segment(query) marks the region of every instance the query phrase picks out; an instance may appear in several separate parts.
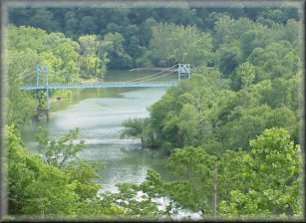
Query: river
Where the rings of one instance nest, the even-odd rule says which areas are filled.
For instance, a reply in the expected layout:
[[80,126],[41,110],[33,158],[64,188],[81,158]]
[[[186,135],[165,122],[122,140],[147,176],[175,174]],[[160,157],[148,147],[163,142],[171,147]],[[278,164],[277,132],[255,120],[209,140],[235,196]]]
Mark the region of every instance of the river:
[[[166,88],[116,88],[114,89],[95,89],[73,90],[72,96],[71,100],[51,103],[50,121],[42,120],[38,122],[33,122],[26,126],[22,131],[22,138],[26,146],[31,152],[36,153],[34,136],[39,126],[43,126],[49,130],[51,136],[55,137],[62,136],[72,129],[79,128],[80,132],[80,139],[85,140],[86,148],[79,153],[78,156],[89,161],[94,161],[103,162],[106,166],[103,170],[99,171],[100,178],[95,181],[101,185],[100,192],[118,192],[117,184],[126,182],[130,183],[139,184],[144,180],[148,169],[151,168],[159,172],[163,179],[172,179],[171,175],[164,166],[167,160],[167,157],[147,149],[142,150],[140,140],[128,138],[123,139],[119,137],[124,128],[121,123],[129,118],[144,118],[150,116],[147,108],[159,100],[166,93]],[[105,81],[125,81],[143,77],[151,74],[132,73],[125,71],[109,71],[105,77]],[[174,214],[171,218],[178,220],[190,216],[195,220],[199,220],[201,215],[185,210],[180,210],[178,214]],[[175,74],[171,78],[167,77],[168,80],[174,80]],[[161,205],[162,207],[164,200],[160,199]]]
[[[101,185],[101,192],[109,191],[114,192],[118,191],[116,185],[117,183],[127,182],[139,184],[144,180],[148,168],[152,168],[163,174],[167,175],[164,165],[166,161],[166,157],[148,150],[141,150],[140,140],[128,138],[122,139],[119,137],[123,129],[122,122],[130,118],[142,118],[150,116],[147,108],[162,97],[166,90],[165,88],[141,88],[137,89],[123,88],[118,88],[114,89],[95,89],[73,90],[73,92],[71,100],[54,103],[51,104],[50,122],[43,120],[39,122],[33,122],[24,128],[22,132],[22,137],[25,144],[29,150],[35,153],[35,146],[34,135],[39,126],[43,126],[49,130],[51,136],[60,136],[65,134],[72,129],[79,128],[80,132],[80,139],[85,140],[86,148],[78,154],[81,158],[91,161],[100,161],[105,163],[106,167],[98,173],[103,177],[97,180]],[[137,73],[132,73],[125,71],[109,71],[105,77],[105,81],[122,81],[140,77],[146,75]]]

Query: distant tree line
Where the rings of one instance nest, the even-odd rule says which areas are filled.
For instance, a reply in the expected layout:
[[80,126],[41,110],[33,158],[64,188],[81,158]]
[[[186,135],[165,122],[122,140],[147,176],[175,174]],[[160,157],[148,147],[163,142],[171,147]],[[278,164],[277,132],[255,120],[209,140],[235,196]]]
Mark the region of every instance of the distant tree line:
[[[113,39],[116,43],[117,49],[113,49],[109,54],[110,58],[109,69],[119,69],[143,66],[148,65],[146,58],[152,36],[151,26],[161,23],[173,23],[180,26],[195,26],[199,31],[211,33],[214,39],[216,33],[213,30],[216,22],[222,17],[226,15],[233,19],[244,17],[249,19],[254,22],[271,27],[275,24],[286,24],[289,19],[299,20],[299,16],[296,8],[269,8],[265,7],[259,8],[179,8],[92,8],[82,7],[60,8],[36,8],[26,7],[24,8],[11,8],[9,11],[9,22],[19,26],[28,26],[40,28],[48,32],[60,32],[65,34],[65,36],[76,40],[83,35],[93,34],[97,36],[98,40],[106,37]],[[159,65],[152,60],[154,66]]]

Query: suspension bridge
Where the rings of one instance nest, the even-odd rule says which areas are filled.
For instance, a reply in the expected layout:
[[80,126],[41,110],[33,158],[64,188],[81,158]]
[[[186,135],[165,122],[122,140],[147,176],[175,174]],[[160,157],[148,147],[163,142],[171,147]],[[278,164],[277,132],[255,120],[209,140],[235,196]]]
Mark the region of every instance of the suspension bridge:
[[[20,90],[27,91],[36,91],[36,97],[38,101],[38,105],[36,117],[38,119],[42,115],[46,115],[48,121],[49,117],[49,111],[50,107],[49,98],[50,90],[65,89],[83,89],[106,88],[165,88],[174,86],[182,79],[190,79],[191,73],[190,64],[177,64],[171,67],[166,68],[161,71],[148,76],[129,81],[115,82],[86,83],[66,84],[55,84],[49,83],[48,74],[48,67],[44,66],[38,66],[36,70],[36,84],[32,85],[22,86],[21,85]],[[177,81],[157,81],[174,73],[177,72]],[[40,81],[41,77],[45,79],[41,83]]]

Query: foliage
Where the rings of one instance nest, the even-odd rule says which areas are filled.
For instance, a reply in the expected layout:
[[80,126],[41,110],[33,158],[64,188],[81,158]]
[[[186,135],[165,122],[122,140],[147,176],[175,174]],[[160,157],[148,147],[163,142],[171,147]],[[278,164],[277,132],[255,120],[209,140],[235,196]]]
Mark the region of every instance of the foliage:
[[[214,196],[217,196],[217,215],[225,219],[241,218],[244,219],[267,217],[271,219],[301,219],[302,215],[302,174],[302,160],[300,146],[294,144],[286,130],[275,128],[264,130],[262,135],[250,141],[251,151],[236,151],[228,150],[222,155],[218,157],[210,155],[202,148],[185,147],[181,149],[176,149],[169,158],[167,165],[176,174],[177,179],[173,181],[164,181],[158,173],[152,170],[148,171],[146,180],[139,187],[131,185],[129,187],[143,191],[148,196],[152,198],[170,198],[170,202],[166,205],[167,214],[173,213],[173,208],[177,209],[184,208],[195,212],[200,211],[203,218],[207,218],[211,216],[213,207],[212,202]],[[217,190],[212,190],[215,183]],[[135,196],[136,191],[132,192]]]
[[69,178],[56,167],[46,165],[38,155],[31,155],[22,147],[20,139],[14,133],[13,127],[7,127],[7,135],[6,139],[8,151],[8,168],[9,202],[9,213],[22,215],[23,214],[40,215],[44,218],[44,215],[68,214],[72,215],[76,213],[75,207],[78,196],[74,191],[75,183],[69,183]]
[[[36,154],[34,155],[27,152],[23,146],[20,138],[16,136],[16,131],[13,126],[7,126],[6,131],[6,145],[8,149],[8,172],[9,214],[21,216],[24,215],[30,215],[38,219],[49,219],[63,217],[70,219],[86,216],[90,213],[92,217],[106,217],[110,218],[118,215],[124,215],[124,211],[113,204],[103,203],[97,195],[100,186],[93,182],[94,177],[96,177],[96,173],[91,164],[79,159],[74,159],[73,154],[69,154],[69,161],[60,169],[56,166],[59,163],[54,162],[55,165],[48,165],[41,156]],[[40,134],[40,142],[47,142],[47,134]],[[76,132],[72,132],[61,139],[60,142],[65,138],[73,138]]]
[[240,79],[241,82],[244,87],[245,90],[251,85],[255,78],[255,66],[248,62],[244,62],[246,63],[241,64],[238,69],[237,71],[237,75]]
[[104,37],[103,39],[105,43],[105,47],[104,45],[105,50],[108,54],[111,59],[109,65],[109,69],[116,68],[122,68],[129,67],[132,62],[132,59],[130,55],[125,51],[124,46],[124,39],[122,35],[122,34],[115,32],[113,33],[107,33]]
[[269,45],[265,48],[255,48],[249,56],[250,60],[255,67],[256,71],[256,80],[261,81],[267,79],[271,79],[273,80],[279,78],[283,78],[288,79],[297,73],[299,69],[300,65],[299,53],[297,49],[294,45],[287,41],[279,41],[281,42],[276,42]]
[[82,140],[76,144],[75,142],[77,139],[79,133],[78,129],[71,131],[68,134],[57,139],[56,138],[50,139],[49,132],[45,129],[39,128],[35,137],[38,144],[37,149],[42,155],[44,160],[48,165],[52,165],[61,169],[64,168],[68,161],[77,157],[77,153],[82,150],[85,146]]
[[171,198],[175,201],[182,206],[186,208],[190,208],[193,212],[201,211],[202,215],[209,215],[211,212],[212,195],[213,174],[214,166],[216,161],[216,157],[208,154],[202,149],[200,148],[185,147],[184,149],[179,149],[174,151],[170,158],[168,163],[168,167],[174,170],[177,175],[183,181],[175,182],[171,183],[168,187],[168,192]]
[[149,220],[152,219],[156,219],[164,213],[158,209],[157,204],[151,197],[146,194],[142,193],[137,185],[127,183],[123,183],[118,185],[119,189],[119,193],[107,193],[103,195],[103,200],[101,201],[111,204],[115,204],[119,209],[124,210],[124,215],[125,219],[145,219]]
[[[248,54],[252,48],[267,44],[271,36],[267,28],[275,27],[275,40],[285,39],[290,41],[296,39],[297,36],[296,27],[300,16],[297,8],[291,7],[255,7],[250,8],[246,7],[240,8],[227,7],[191,8],[186,4],[179,4],[176,8],[170,7],[162,8],[158,7],[144,8],[122,8],[118,7],[110,8],[99,7],[90,9],[86,8],[58,8],[54,7],[50,8],[31,8],[23,7],[13,8],[9,10],[9,21],[17,26],[25,25],[40,28],[50,32],[62,32],[67,36],[76,40],[80,37],[88,34],[102,37],[109,33],[119,33],[125,40],[122,44],[124,52],[124,57],[119,56],[115,53],[110,55],[110,62],[109,66],[113,69],[118,69],[151,64],[145,59],[152,35],[151,28],[158,23],[171,23],[181,26],[196,26],[200,31],[205,32],[216,33],[213,39],[214,45],[216,47],[223,43],[225,44],[234,42],[231,40],[239,40],[243,33],[248,32],[243,39],[245,46],[244,54]],[[119,58],[123,63],[115,62]]]
[[[299,81],[301,77],[296,68],[285,68],[292,71],[279,70],[279,77],[267,76],[262,80],[258,77],[264,73],[258,70],[261,69],[257,61],[246,61],[238,66],[229,74],[229,78],[221,74],[215,68],[207,67],[200,67],[194,70],[190,81],[183,81],[174,89],[169,89],[162,99],[150,108],[151,116],[147,125],[151,129],[150,133],[155,145],[157,144],[163,150],[170,152],[176,147],[193,146],[202,146],[215,154],[219,154],[228,149],[232,149],[237,150],[238,148],[249,149],[249,140],[262,133],[266,128],[279,127],[287,129],[295,141],[298,142],[298,134],[300,114],[299,103],[300,94],[298,90],[299,88]],[[270,69],[277,69],[274,65]],[[264,61],[269,61],[269,56]],[[282,119],[277,117],[284,115]],[[295,55],[299,52],[293,51]],[[274,71],[270,70],[269,74]]]
[[104,74],[106,70],[106,64],[108,63],[107,54],[106,52],[101,51],[101,47],[104,46],[102,42],[98,41],[96,35],[84,35],[86,36],[82,36],[79,38],[80,48],[80,56],[79,60],[80,72],[81,77],[86,78],[93,77],[97,77],[102,79]]
[[152,27],[152,38],[150,42],[150,48],[152,60],[153,63],[159,66],[171,66],[179,62],[182,63],[187,63],[192,60],[193,65],[208,64],[210,61],[212,45],[212,40],[210,35],[205,33],[201,33],[196,27],[188,26],[186,27],[182,26],[178,26],[174,24],[161,24]]
[[35,70],[38,65],[43,65],[48,66],[49,81],[55,81],[61,83],[61,82],[74,81],[78,78],[78,67],[77,67],[79,44],[66,37],[61,33],[55,33],[47,34],[45,31],[31,27],[27,27],[21,26],[22,27],[9,26],[8,31],[9,34],[8,39],[8,48],[9,52],[15,50],[21,53],[29,54],[28,50],[34,51],[37,59],[32,61],[32,66],[30,67],[26,64],[21,63],[19,67],[24,68],[24,72],[19,74],[21,78],[30,77],[27,81],[33,81],[35,76]]
[[23,92],[18,89],[20,85],[24,82],[24,79],[27,80],[31,79],[31,76],[34,76],[33,72],[33,68],[39,60],[37,53],[32,50],[28,49],[25,51],[20,51],[20,52],[16,50],[6,51],[8,72],[7,84],[9,87],[6,96],[6,122],[11,125],[12,123],[18,127],[22,126],[30,121],[31,117],[36,111],[37,103],[29,92]]
[[248,185],[247,190],[239,188],[234,188],[230,193],[229,200],[224,200],[220,202],[219,209],[221,215],[225,216],[229,215],[237,217],[253,216],[264,217],[277,217],[285,215],[286,217],[301,216],[301,165],[302,163],[299,145],[295,145],[290,139],[288,132],[282,129],[273,128],[266,131],[255,140],[251,140],[250,144],[252,148],[250,154],[245,155],[243,161],[247,163],[243,165],[244,170],[243,177]]
[[121,137],[125,137],[127,136],[131,137],[140,138],[143,145],[146,144],[145,139],[146,135],[145,134],[146,121],[145,119],[135,118],[133,119],[129,119],[123,122],[123,125],[125,128],[121,135]]

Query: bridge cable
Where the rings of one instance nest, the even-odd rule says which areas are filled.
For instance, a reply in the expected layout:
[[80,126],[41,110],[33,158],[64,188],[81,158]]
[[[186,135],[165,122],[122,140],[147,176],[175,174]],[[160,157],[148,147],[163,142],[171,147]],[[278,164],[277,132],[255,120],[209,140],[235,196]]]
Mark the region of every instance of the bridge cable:
[[148,80],[138,81],[133,83],[143,83],[158,79],[163,78],[161,77],[167,76],[171,74],[176,72],[177,71],[173,71],[171,72],[166,74],[153,78],[152,78]]
[[170,70],[176,66],[177,65],[175,65],[171,67],[166,69],[154,74],[149,76],[136,79],[135,80],[127,81],[125,82],[136,82],[147,79],[149,78],[149,79],[157,75],[167,71]]
[[169,70],[170,70],[176,66],[178,65],[176,63],[175,65],[171,67],[156,73],[146,77],[139,78],[134,80],[128,81],[123,81],[123,83],[136,82],[146,79],[151,78],[157,75],[165,72]]

